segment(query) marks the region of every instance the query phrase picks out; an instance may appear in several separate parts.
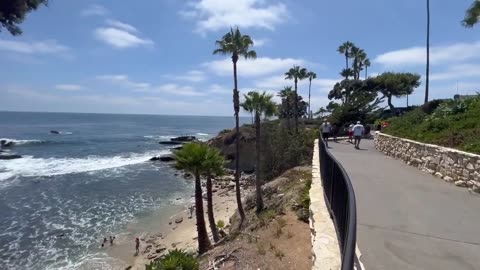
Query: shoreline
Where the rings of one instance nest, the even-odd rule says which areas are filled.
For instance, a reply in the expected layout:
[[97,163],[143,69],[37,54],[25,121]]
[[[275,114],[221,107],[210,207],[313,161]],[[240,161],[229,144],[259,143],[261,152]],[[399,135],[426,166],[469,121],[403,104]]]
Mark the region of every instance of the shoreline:
[[[167,216],[164,209],[162,216],[157,213],[151,213],[145,222],[149,224],[143,228],[130,228],[118,235],[117,242],[112,249],[106,252],[112,257],[124,261],[125,267],[121,269],[140,270],[144,270],[146,264],[159,257],[168,253],[168,250],[177,248],[190,252],[197,252],[197,238],[195,210],[190,218],[189,206],[194,204],[193,194],[187,198],[183,197],[184,201],[177,207],[170,208]],[[230,217],[234,214],[237,208],[236,202],[235,191],[232,185],[233,175],[227,174],[214,180],[213,195],[213,205],[216,223],[221,220],[225,223],[225,227],[229,226]],[[251,190],[251,186],[246,183],[251,175],[243,175],[241,180],[242,184],[242,197]],[[205,221],[207,226],[207,230],[213,245],[207,214],[207,202],[204,196]],[[138,256],[134,256],[135,243],[134,242],[137,236],[141,238],[140,245],[140,252]],[[205,180],[202,178],[202,185],[205,193]],[[186,179],[186,181],[194,181],[191,179]]]

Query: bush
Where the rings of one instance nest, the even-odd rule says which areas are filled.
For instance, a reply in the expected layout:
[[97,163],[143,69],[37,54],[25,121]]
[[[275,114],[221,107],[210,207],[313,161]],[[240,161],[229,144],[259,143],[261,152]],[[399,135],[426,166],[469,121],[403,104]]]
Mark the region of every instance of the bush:
[[170,250],[168,254],[164,257],[160,259],[156,260],[148,265],[146,265],[146,270],[199,270],[199,263],[196,258],[192,255],[185,252],[181,250],[176,249],[174,250]]
[[312,180],[310,177],[306,182],[305,187],[303,188],[301,196],[300,196],[298,204],[300,205],[300,209],[297,211],[297,215],[299,219],[303,221],[308,223],[309,221],[309,213],[310,200],[309,193],[311,186]]
[[262,147],[263,151],[261,172],[264,179],[268,181],[278,176],[289,169],[303,164],[311,162],[314,139],[319,138],[319,128],[299,128],[299,134],[295,134],[278,121],[270,121],[272,122],[267,122],[262,125]]
[[222,229],[225,227],[225,222],[222,220],[218,220],[217,223],[217,228]]
[[[480,154],[480,97],[462,101],[446,101],[437,104],[437,102],[410,112],[400,117],[396,117],[386,120],[391,124],[383,131],[388,134],[417,141],[445,146],[460,149],[464,151]],[[434,104],[437,108],[431,110]],[[428,106],[428,110],[424,109]]]

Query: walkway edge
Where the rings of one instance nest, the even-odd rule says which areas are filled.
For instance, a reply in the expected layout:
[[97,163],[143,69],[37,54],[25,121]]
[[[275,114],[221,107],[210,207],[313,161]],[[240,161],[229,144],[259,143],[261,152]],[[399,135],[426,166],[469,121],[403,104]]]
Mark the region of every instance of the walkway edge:
[[324,191],[321,180],[320,171],[318,139],[316,139],[314,145],[312,163],[312,184],[309,192],[310,200],[310,225],[312,245],[312,258],[313,262],[312,269],[317,270],[336,270],[341,268],[341,255],[336,232],[333,221],[330,216],[324,196]]

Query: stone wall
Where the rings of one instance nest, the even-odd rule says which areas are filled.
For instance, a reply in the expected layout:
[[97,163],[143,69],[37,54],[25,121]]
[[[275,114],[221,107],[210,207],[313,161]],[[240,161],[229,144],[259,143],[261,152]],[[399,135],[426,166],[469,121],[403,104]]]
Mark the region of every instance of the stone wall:
[[474,192],[480,193],[480,155],[460,151],[455,149],[443,147],[436,145],[422,143],[377,132],[374,139],[375,148],[389,156],[402,160],[408,164],[445,180],[445,181],[453,183],[458,186],[465,187]]

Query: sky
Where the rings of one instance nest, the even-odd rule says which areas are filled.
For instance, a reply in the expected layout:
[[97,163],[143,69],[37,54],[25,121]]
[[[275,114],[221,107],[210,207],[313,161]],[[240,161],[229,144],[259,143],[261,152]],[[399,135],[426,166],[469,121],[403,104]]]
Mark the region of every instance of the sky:
[[[238,26],[242,33],[252,36],[258,57],[256,60],[240,60],[238,64],[239,90],[243,93],[253,90],[275,92],[294,83],[284,80],[284,73],[295,64],[315,72],[318,78],[312,82],[312,111],[328,104],[328,92],[340,78],[339,73],[345,64],[344,58],[336,51],[339,45],[348,40],[365,50],[373,63],[369,70],[369,77],[386,71],[413,72],[422,75],[422,84],[409,98],[411,104],[423,103],[424,87],[426,30],[426,1],[412,0],[393,1],[369,0],[320,1],[315,0],[152,0],[130,1],[98,0],[68,1],[50,0],[49,5],[29,14],[21,27],[24,34],[14,37],[3,30],[0,34],[0,111],[37,111],[190,115],[233,115],[232,95],[233,83],[233,68],[229,56],[212,55],[216,42],[232,27]],[[459,24],[472,0],[431,1],[431,69],[430,98],[448,98],[456,94],[473,94],[480,90],[480,25],[468,30]],[[308,80],[299,83],[299,94],[308,97]],[[405,97],[392,102],[397,106],[406,106]]]

